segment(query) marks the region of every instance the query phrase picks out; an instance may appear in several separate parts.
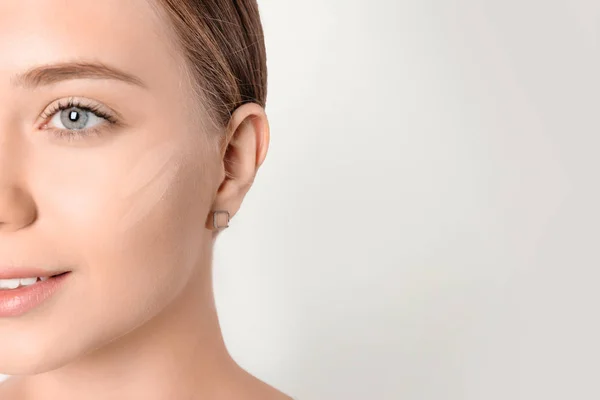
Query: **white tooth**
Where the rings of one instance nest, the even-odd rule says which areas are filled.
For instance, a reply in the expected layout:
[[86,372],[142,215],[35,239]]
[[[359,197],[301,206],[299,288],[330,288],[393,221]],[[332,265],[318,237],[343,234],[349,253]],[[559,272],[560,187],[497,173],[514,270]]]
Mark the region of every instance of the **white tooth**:
[[46,276],[47,277],[40,277],[40,278],[41,281],[45,281],[50,278]]
[[23,286],[29,286],[37,282],[37,277],[33,277],[35,278],[24,278],[20,279],[20,285]]
[[20,279],[0,279],[0,289],[14,289],[18,287],[20,282]]

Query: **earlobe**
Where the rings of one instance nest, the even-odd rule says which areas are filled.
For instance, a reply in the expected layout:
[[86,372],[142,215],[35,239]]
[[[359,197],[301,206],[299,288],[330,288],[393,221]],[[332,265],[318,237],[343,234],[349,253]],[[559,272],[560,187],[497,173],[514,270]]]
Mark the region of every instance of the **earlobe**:
[[213,223],[213,212],[219,210],[228,211],[230,218],[237,213],[246,194],[253,183],[259,168],[265,160],[270,140],[270,136],[268,120],[264,109],[256,103],[248,103],[241,106],[233,113],[226,133],[226,137],[221,152],[222,161],[221,165],[224,170],[224,178],[219,187],[206,222],[206,226],[214,228]]

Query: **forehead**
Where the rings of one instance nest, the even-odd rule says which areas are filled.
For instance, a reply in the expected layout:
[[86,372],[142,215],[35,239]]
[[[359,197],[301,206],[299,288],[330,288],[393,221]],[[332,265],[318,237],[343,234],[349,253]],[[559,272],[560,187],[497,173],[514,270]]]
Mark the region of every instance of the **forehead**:
[[3,86],[8,80],[8,74],[25,70],[35,65],[64,61],[85,60],[102,61],[136,74],[146,82],[157,82],[157,78],[164,79],[165,73],[176,64],[168,41],[166,21],[155,12],[153,0],[1,0],[0,5],[0,77]]

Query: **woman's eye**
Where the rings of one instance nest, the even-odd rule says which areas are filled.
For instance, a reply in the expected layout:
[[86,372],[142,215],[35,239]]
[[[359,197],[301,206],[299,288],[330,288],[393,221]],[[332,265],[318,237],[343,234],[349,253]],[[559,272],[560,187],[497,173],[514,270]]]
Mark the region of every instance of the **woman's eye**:
[[72,130],[83,130],[92,128],[105,120],[105,118],[98,116],[90,110],[87,110],[77,106],[57,111],[50,121],[53,126],[59,129]]
[[94,137],[98,137],[112,129],[122,127],[118,113],[113,110],[107,110],[105,106],[98,105],[92,103],[86,104],[75,98],[70,98],[63,103],[59,103],[50,107],[42,113],[41,117],[45,122],[39,128],[47,131],[58,139],[64,139],[70,142],[76,140]]

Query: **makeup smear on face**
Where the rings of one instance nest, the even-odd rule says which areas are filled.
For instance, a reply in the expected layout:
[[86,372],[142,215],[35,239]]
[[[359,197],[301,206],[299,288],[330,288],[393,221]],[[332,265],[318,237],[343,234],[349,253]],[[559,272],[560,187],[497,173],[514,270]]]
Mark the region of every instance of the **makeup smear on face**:
[[119,201],[129,202],[128,211],[119,221],[118,228],[122,233],[133,227],[153,210],[164,197],[175,180],[180,169],[180,160],[176,145],[172,142],[164,142],[157,146],[149,149],[144,154],[134,165],[121,182],[118,192]]

